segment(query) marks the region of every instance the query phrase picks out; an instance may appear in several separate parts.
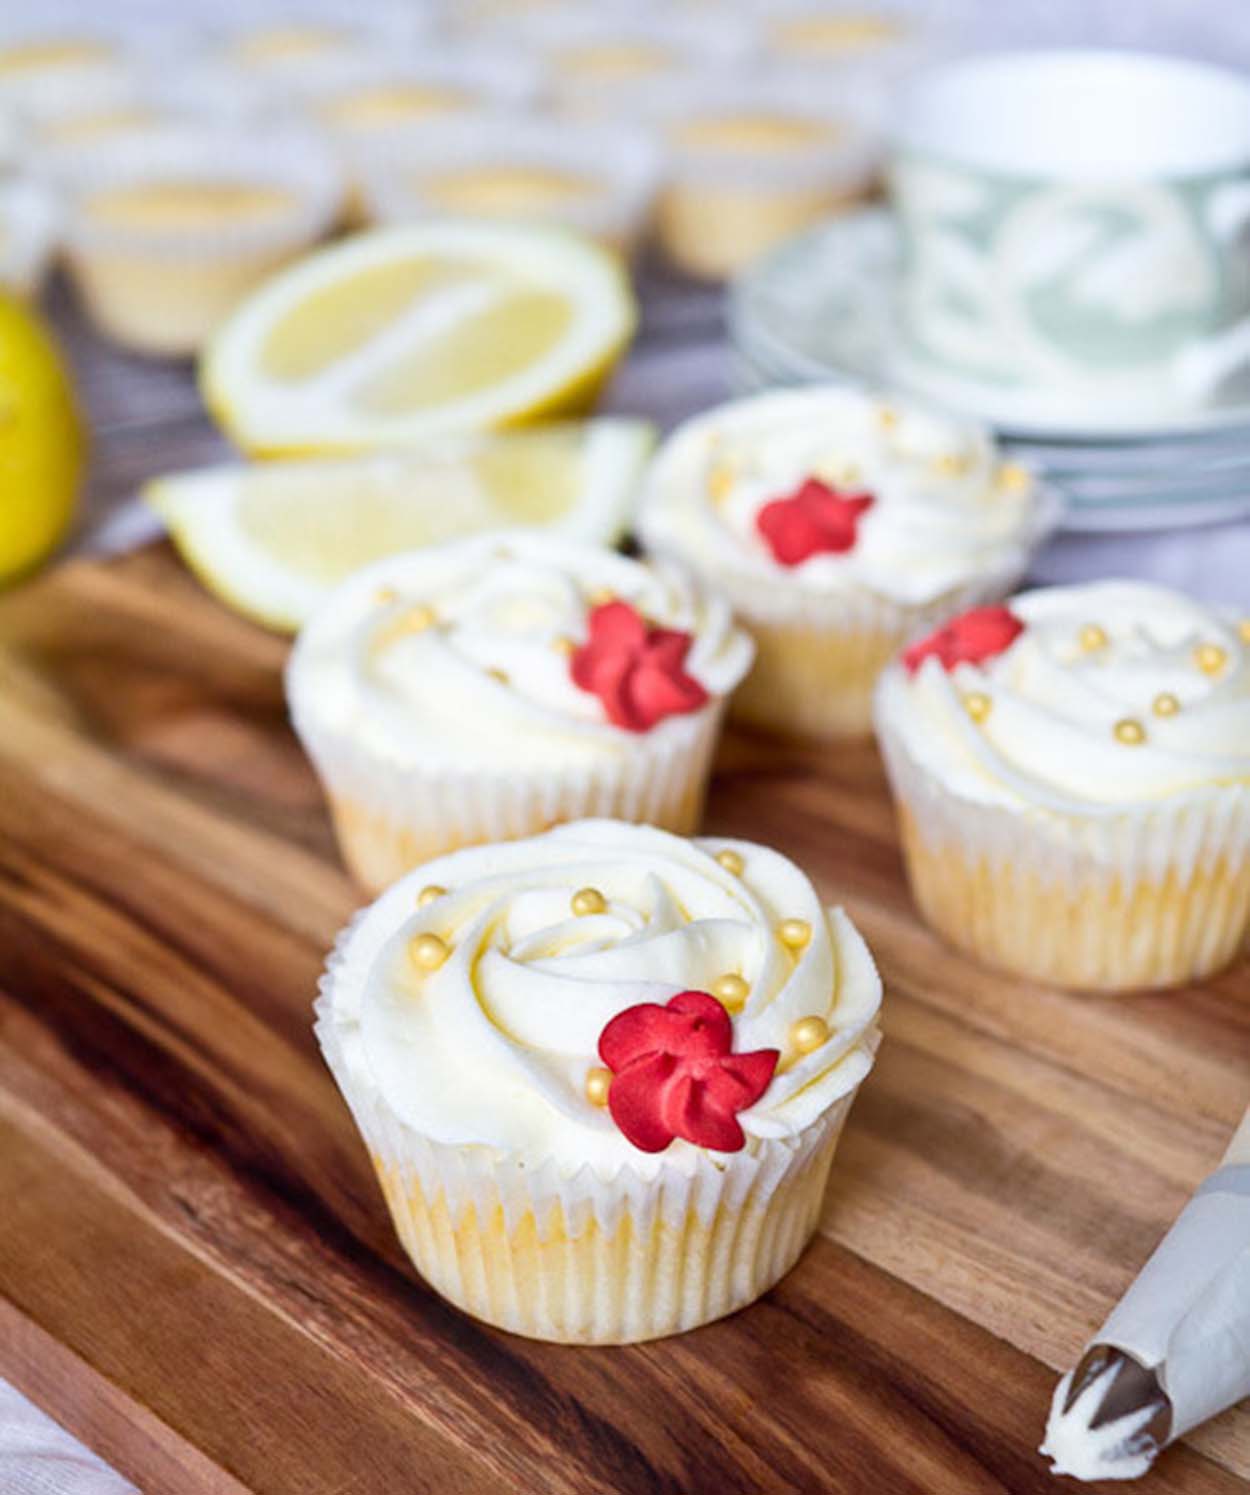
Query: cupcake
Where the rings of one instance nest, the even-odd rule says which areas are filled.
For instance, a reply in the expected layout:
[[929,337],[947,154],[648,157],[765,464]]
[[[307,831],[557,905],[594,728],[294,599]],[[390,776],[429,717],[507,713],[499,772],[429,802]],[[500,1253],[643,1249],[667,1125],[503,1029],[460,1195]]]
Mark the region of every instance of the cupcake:
[[326,787],[345,861],[364,886],[379,890],[414,866],[462,845],[528,836],[563,821],[601,814],[689,833],[697,827],[726,698],[747,671],[753,650],[720,598],[705,593],[674,567],[654,567],[593,546],[532,532],[488,534],[389,558],[356,573],[327,599],[299,636],[288,667],[287,688],[293,722]]
[[1083,990],[1163,987],[1204,977],[1232,961],[1250,931],[1250,616],[1239,619],[1152,584],[1115,581],[1026,592],[1002,606],[974,609],[915,643],[881,677],[876,706],[877,729],[898,803],[906,861],[916,901],[927,920],[953,944],[987,962],[1023,976]]
[[159,357],[193,354],[250,290],[323,236],[337,217],[344,189],[337,163],[320,140],[300,132],[229,130],[207,125],[122,135],[48,155],[67,195],[66,258],[75,287],[98,328],[123,346]]
[[646,229],[659,172],[659,157],[651,137],[627,127],[590,124],[570,130],[567,124],[550,119],[513,117],[497,112],[428,123],[418,128],[391,132],[382,146],[360,158],[367,215],[379,223],[403,222],[444,215],[556,224],[585,233],[615,252],[629,254],[636,248]]
[[881,988],[870,953],[843,911],[824,908],[805,875],[774,851],[739,841],[683,839],[652,828],[596,819],[526,840],[460,850],[417,869],[356,918],[339,940],[322,983],[316,1028],[325,1056],[364,1136],[401,1240],[423,1278],[460,1308],[512,1332],[569,1343],[621,1343],[681,1332],[732,1312],[768,1290],[797,1259],[816,1227],[830,1163],[851,1102],[874,1059]]
[[638,530],[648,550],[680,559],[723,590],[758,646],[755,667],[734,700],[734,716],[777,733],[831,738],[870,732],[872,687],[880,670],[912,635],[972,605],[1003,597],[1023,576],[1031,550],[1053,521],[1054,501],[1024,468],[1001,461],[990,435],[979,426],[841,388],[817,387],[760,395],[711,410],[680,427],[656,456],[642,498]]
[[723,75],[687,77],[655,91],[644,105],[668,151],[668,169],[657,209],[657,238],[669,260],[688,274],[704,279],[728,278],[800,230],[858,201],[873,186],[880,154],[878,111],[864,91],[799,76],[775,74],[746,79]]

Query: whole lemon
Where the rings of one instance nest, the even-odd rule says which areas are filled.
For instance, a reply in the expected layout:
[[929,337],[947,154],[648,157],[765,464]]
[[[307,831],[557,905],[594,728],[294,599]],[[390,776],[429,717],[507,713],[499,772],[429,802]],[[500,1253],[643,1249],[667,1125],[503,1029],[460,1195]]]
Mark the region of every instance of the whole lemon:
[[33,312],[21,302],[0,291],[0,586],[36,566],[59,545],[72,519],[85,458],[85,439],[70,380],[54,342]]

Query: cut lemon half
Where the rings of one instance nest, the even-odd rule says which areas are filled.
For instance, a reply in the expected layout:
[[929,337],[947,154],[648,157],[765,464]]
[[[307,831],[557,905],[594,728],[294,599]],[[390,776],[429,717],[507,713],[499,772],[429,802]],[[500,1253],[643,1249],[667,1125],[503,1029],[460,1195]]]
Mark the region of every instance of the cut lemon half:
[[495,528],[533,526],[603,544],[615,544],[628,526],[634,494],[653,443],[653,429],[642,421],[606,418],[495,434],[442,439],[426,448],[345,459],[223,466],[161,478],[148,485],[144,496],[164,519],[183,558],[211,591],[237,610],[270,627],[294,632],[335,584],[358,567],[385,555]]
[[608,252],[565,230],[479,222],[435,221],[368,233],[314,254],[271,279],[244,302],[208,345],[201,367],[201,387],[206,403],[223,428],[243,449],[256,455],[300,455],[394,447],[452,431],[485,430],[588,411],[637,326],[636,306],[623,264]]

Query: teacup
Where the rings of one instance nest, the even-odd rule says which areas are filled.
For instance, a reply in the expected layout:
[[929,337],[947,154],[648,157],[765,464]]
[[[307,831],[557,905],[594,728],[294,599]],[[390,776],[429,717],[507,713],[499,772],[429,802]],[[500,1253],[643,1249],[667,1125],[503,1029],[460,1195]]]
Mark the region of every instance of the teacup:
[[903,241],[900,372],[940,399],[970,406],[1005,425],[1065,424],[1086,428],[1157,421],[1204,406],[1250,363],[1250,82],[1218,67],[1155,55],[1073,50],[980,56],[945,66],[921,79],[904,99],[894,134],[890,181]]

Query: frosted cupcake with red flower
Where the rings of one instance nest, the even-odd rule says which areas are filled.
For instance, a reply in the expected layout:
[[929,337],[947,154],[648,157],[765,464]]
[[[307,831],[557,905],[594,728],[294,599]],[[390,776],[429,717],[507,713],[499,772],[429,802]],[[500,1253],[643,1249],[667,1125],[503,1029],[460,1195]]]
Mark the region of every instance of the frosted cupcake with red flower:
[[674,565],[651,565],[579,542],[521,532],[491,534],[388,558],[356,573],[331,595],[300,634],[288,666],[287,691],[292,720],[324,783],[345,859],[362,884],[377,891],[420,862],[460,846],[529,835],[562,821],[597,815],[649,822],[686,834],[697,827],[726,699],[750,667],[752,644],[732,620],[728,605]]
[[317,1006],[317,1030],[324,1054],[364,1136],[400,1238],[422,1277],[452,1302],[495,1325],[536,1337],[574,1343],[619,1343],[681,1332],[745,1306],[787,1272],[816,1230],[828,1172],[849,1108],[876,1052],[881,987],[872,957],[845,913],[824,905],[804,873],[778,853],[747,842],[685,838],[619,821],[583,821],[525,840],[460,850],[412,871],[348,926],[331,957]]
[[1237,956],[1250,932],[1250,617],[1197,603],[1176,592],[1137,581],[1027,591],[1003,605],[975,608],[913,642],[882,676],[877,697],[877,729],[898,805],[909,876],[921,911],[952,944],[1017,974],[1076,988],[1105,990],[1175,985],[1211,974]]
[[648,551],[678,558],[723,591],[757,642],[757,663],[732,703],[735,716],[780,733],[832,737],[867,734],[871,729],[871,692],[877,674],[907,640],[971,606],[1000,599],[1020,581],[1033,549],[1055,520],[1056,503],[1025,468],[1003,460],[987,431],[976,425],[843,388],[816,388],[767,393],[713,409],[678,429],[655,457],[644,495],[638,528]]

